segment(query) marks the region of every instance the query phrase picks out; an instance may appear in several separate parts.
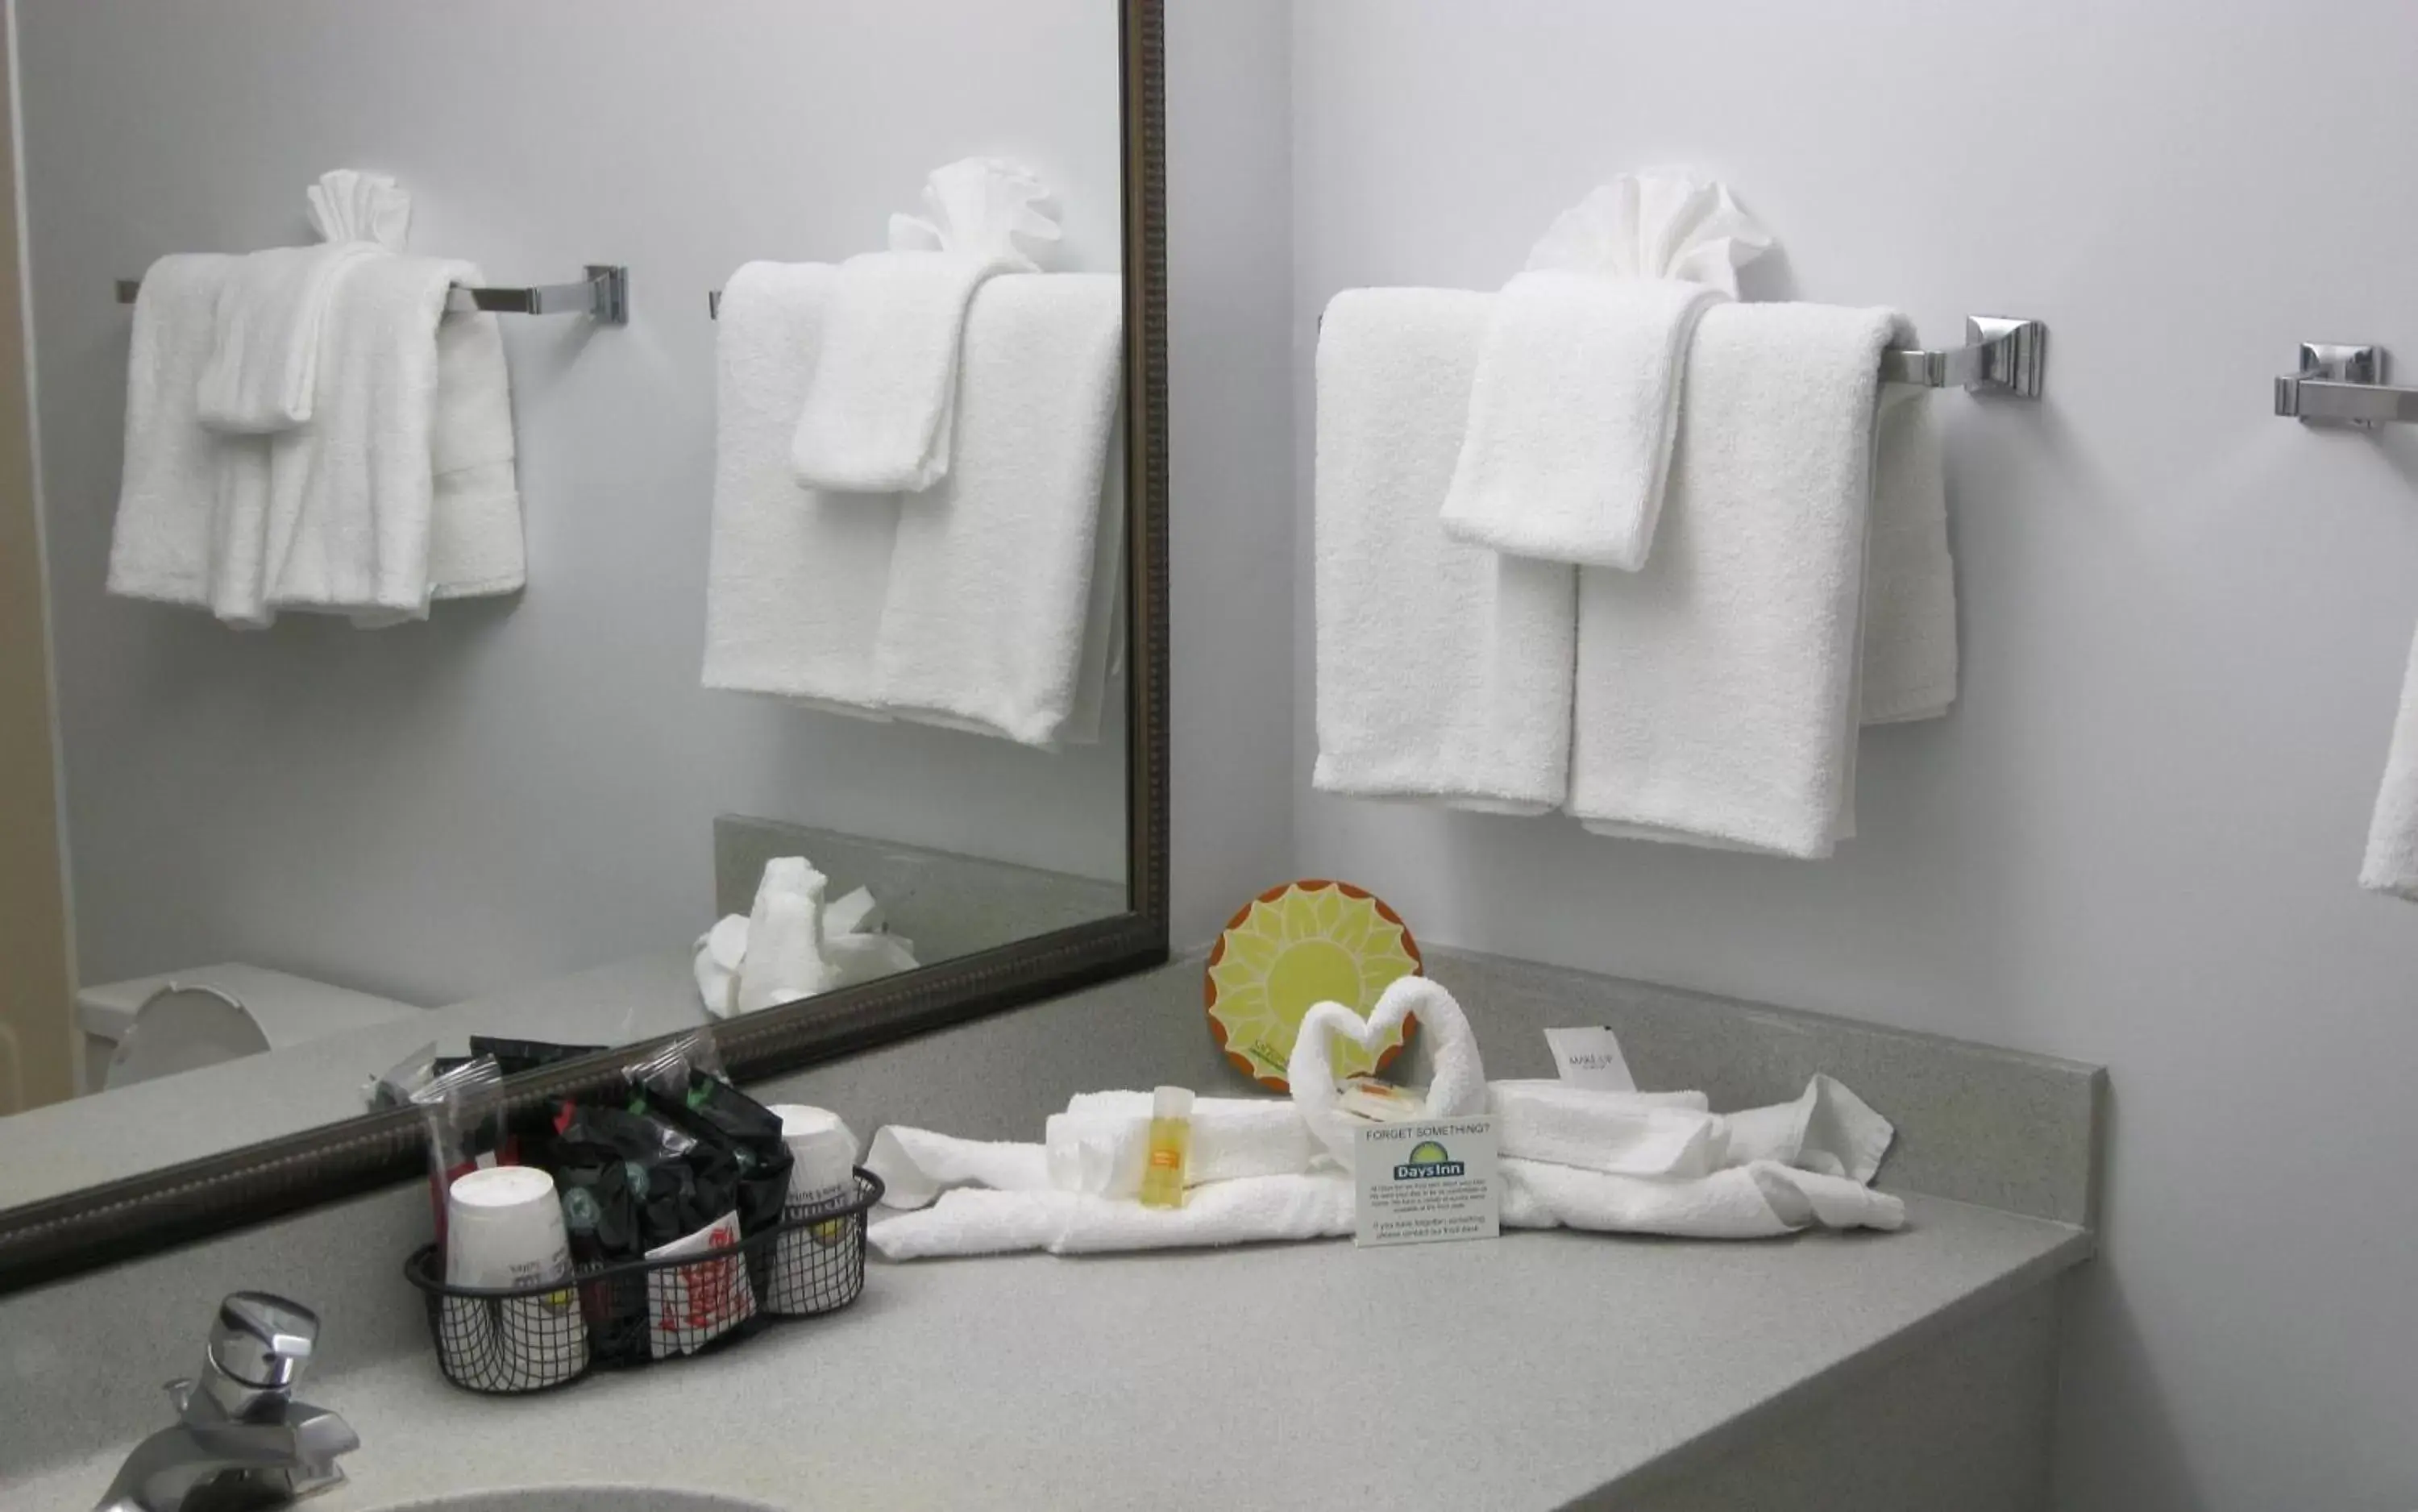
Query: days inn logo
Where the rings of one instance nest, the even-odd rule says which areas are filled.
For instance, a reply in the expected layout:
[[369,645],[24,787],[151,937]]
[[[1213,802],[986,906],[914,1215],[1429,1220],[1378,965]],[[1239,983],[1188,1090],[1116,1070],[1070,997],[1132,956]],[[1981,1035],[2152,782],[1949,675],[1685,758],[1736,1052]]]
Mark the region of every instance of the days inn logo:
[[1398,1181],[1461,1176],[1466,1173],[1464,1163],[1451,1159],[1445,1146],[1434,1140],[1424,1140],[1413,1149],[1404,1163],[1394,1168],[1394,1178]]

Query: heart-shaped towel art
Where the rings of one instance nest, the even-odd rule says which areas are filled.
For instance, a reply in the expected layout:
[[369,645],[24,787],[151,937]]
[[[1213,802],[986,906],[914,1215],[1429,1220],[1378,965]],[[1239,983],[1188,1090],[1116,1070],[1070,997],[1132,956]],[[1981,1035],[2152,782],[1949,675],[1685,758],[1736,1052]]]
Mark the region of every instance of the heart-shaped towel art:
[[1484,1072],[1475,1035],[1457,1001],[1441,985],[1422,976],[1404,976],[1388,985],[1365,1020],[1351,1008],[1334,1000],[1316,1003],[1304,1015],[1287,1069],[1292,1096],[1314,1137],[1347,1170],[1353,1166],[1355,1133],[1368,1123],[1342,1109],[1333,1072],[1331,1033],[1367,1047],[1380,1044],[1410,1016],[1416,1015],[1428,1032],[1436,1073],[1427,1091],[1422,1117],[1431,1121],[1482,1113],[1486,1105]]

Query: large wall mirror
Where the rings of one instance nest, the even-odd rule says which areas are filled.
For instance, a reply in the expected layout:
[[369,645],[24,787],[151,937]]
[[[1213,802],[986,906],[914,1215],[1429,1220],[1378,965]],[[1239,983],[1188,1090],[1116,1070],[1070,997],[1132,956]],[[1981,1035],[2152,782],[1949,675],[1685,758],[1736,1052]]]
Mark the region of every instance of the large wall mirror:
[[414,1113],[375,1105],[429,1058],[467,1054],[472,1035],[588,1048],[519,1074],[525,1100],[604,1083],[638,1044],[711,1024],[740,1077],[812,1062],[1157,962],[1166,956],[1164,304],[1158,0],[525,0],[500,20],[484,1],[17,0],[16,58],[24,280],[75,997],[71,1026],[10,1025],[22,1046],[57,1028],[77,1052],[55,1067],[21,1052],[0,1127],[0,1290],[407,1176],[421,1159]]

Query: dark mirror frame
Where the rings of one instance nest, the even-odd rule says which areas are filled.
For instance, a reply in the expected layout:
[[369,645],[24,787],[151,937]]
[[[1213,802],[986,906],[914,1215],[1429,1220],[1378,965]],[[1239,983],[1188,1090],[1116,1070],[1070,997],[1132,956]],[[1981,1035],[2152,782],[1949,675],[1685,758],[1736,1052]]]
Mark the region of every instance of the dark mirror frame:
[[[717,1045],[734,1079],[755,1080],[836,1059],[1163,964],[1169,956],[1168,457],[1163,0],[1119,0],[1125,298],[1129,645],[1126,668],[1129,911],[717,1025]],[[0,1213],[0,1294],[424,1175],[423,1136],[417,1113],[406,1109],[353,1119]],[[619,1084],[629,1047],[513,1079],[511,1105],[525,1107]]]

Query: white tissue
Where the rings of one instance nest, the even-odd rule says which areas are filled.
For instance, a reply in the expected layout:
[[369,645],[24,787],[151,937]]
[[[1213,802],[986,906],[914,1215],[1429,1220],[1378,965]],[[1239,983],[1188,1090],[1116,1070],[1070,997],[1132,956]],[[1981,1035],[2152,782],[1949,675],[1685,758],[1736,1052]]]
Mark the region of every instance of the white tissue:
[[1676,279],[1705,284],[1737,298],[1736,269],[1773,246],[1771,234],[1736,204],[1725,185],[1680,169],[1654,169],[1618,176],[1561,215],[1531,251],[1526,271],[1562,270],[1619,279]]
[[390,251],[402,251],[406,245],[412,206],[411,196],[390,176],[347,169],[328,172],[307,191],[310,221],[323,241],[330,243],[367,241]]
[[942,166],[929,175],[922,194],[929,218],[893,214],[888,232],[893,252],[936,251],[988,256],[1009,266],[1001,270],[1036,273],[1041,268],[1018,240],[1053,245],[1063,235],[1056,219],[1044,206],[1050,194],[1037,173],[1007,160],[969,158]]

